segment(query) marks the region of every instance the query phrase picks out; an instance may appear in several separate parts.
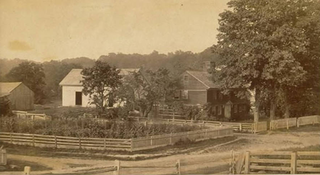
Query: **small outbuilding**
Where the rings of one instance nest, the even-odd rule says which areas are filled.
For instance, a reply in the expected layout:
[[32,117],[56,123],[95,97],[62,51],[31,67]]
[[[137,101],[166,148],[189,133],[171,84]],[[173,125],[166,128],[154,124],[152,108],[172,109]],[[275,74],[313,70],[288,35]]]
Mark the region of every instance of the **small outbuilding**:
[[[83,94],[82,89],[83,91],[83,87],[81,81],[82,79],[83,81],[83,77],[81,73],[82,69],[72,69],[66,76],[59,84],[62,88],[62,106],[75,106],[86,107],[90,107],[94,106],[89,102],[91,101],[89,97],[89,96]],[[120,75],[126,76],[127,75],[133,72],[136,72],[140,70],[138,69],[120,69]]]
[[5,99],[3,98],[9,99],[10,107],[13,110],[30,110],[34,109],[34,92],[21,82],[0,82],[0,98]]

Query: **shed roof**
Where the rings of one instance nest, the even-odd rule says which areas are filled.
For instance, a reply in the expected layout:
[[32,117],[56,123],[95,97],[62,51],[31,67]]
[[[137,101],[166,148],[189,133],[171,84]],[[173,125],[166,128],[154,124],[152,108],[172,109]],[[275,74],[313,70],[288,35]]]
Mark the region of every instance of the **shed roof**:
[[186,71],[186,73],[187,73],[196,79],[203,84],[208,88],[219,88],[219,85],[212,82],[211,78],[209,77],[211,76],[208,72],[204,71]]
[[23,83],[21,82],[0,82],[0,97],[8,95],[17,87],[21,84]]
[[[59,84],[59,85],[64,86],[68,86],[72,85],[76,86],[80,86],[83,84],[79,81],[83,80],[83,78],[81,74],[82,69],[72,69],[66,76]],[[129,73],[138,71],[140,69],[120,69],[120,75],[124,75],[124,76],[129,74]]]

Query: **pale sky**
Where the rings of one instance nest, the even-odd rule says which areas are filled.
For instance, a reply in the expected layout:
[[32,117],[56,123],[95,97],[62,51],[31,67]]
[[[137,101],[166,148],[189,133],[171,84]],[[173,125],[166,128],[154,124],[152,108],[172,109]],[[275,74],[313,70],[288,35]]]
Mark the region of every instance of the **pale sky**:
[[177,50],[199,52],[216,43],[219,13],[223,12],[227,7],[228,0],[0,0],[0,58],[14,59],[15,58],[28,59],[38,61],[47,61],[53,59],[57,59],[72,58],[84,56],[89,58],[98,59],[100,55],[106,55],[111,52],[118,53],[135,53],[148,54],[155,50],[161,53],[173,52]]

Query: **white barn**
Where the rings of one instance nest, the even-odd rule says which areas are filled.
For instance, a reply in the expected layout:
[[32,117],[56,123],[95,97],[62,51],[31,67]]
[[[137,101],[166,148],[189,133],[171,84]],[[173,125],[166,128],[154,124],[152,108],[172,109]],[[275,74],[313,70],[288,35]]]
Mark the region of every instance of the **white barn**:
[[[89,96],[84,95],[82,92],[83,87],[81,82],[79,81],[83,80],[81,73],[82,69],[72,69],[66,76],[59,84],[62,88],[62,106],[78,106],[87,107],[91,107],[93,106],[89,104],[90,100]],[[140,69],[121,69],[120,75],[127,75],[132,72],[136,72]]]

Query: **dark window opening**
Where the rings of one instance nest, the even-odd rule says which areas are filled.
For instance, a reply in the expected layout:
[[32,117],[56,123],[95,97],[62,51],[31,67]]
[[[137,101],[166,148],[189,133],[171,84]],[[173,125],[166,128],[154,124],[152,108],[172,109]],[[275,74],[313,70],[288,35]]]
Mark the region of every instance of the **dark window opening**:
[[82,92],[76,92],[76,105],[82,105]]

